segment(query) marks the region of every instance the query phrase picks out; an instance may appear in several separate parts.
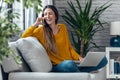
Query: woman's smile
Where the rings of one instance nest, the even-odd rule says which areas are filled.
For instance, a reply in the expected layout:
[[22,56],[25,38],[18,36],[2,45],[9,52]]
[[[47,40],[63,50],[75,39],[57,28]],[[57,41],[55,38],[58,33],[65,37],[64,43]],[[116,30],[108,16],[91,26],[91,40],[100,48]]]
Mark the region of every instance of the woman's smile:
[[54,24],[56,19],[54,12],[49,8],[47,8],[44,12],[44,17],[46,21],[49,25],[52,24]]

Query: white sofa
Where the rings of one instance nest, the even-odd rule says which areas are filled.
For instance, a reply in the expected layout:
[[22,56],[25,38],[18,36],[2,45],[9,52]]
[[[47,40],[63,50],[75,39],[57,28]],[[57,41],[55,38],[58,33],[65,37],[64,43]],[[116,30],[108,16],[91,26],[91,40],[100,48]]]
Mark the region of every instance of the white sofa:
[[[11,56],[8,58],[4,59],[2,65],[4,72],[9,74],[8,76],[8,80],[106,80],[105,69],[105,67],[101,69],[100,69],[98,73],[88,73],[82,72],[74,73],[70,72],[72,73],[64,73],[52,72],[48,72],[51,70],[52,66],[48,56],[46,53],[45,49],[42,46],[37,40],[36,38],[32,37],[28,37],[26,38],[22,38],[14,42],[10,42],[10,46],[14,51],[16,55],[22,56],[22,64],[17,64],[15,60]],[[29,67],[31,70],[28,69],[28,65]],[[36,60],[37,59],[39,60]]]

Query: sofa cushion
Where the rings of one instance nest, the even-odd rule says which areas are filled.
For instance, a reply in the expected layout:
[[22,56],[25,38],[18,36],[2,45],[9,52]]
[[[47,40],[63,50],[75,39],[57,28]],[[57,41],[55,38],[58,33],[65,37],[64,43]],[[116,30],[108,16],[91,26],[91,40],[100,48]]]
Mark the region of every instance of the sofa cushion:
[[50,73],[52,72],[48,73],[42,73],[38,72],[30,73],[26,73],[22,72],[24,73],[19,73],[15,72],[17,73],[10,73],[9,76],[9,80],[94,80],[92,79],[91,78],[91,77],[89,73],[81,73],[83,72],[79,73]]
[[22,55],[22,56],[27,63],[31,69],[32,71],[39,72],[47,72],[51,70],[52,69],[52,65],[50,60],[45,49],[44,48],[40,43],[35,37],[28,37],[26,38],[20,38],[20,39],[16,41],[17,47],[20,51]]
[[3,59],[2,64],[2,65],[4,72],[8,73],[11,72],[21,71],[22,67],[22,65],[17,63],[16,62],[12,56],[10,56],[8,57]]
[[[13,55],[10,54],[8,57],[3,59],[2,64],[2,65],[4,72],[8,73],[12,72],[21,71],[26,71],[24,72],[28,71],[27,72],[29,71],[27,66],[23,61],[21,58],[21,62],[23,63],[17,63],[14,58]],[[19,53],[16,47],[16,42],[9,42],[9,45],[12,50],[13,53],[17,56],[19,56]]]
[[[9,73],[10,72],[17,71],[21,70],[21,65],[17,64],[14,59],[10,54],[9,57],[3,59],[2,64],[2,65],[4,72]],[[17,51],[15,45],[16,42],[12,42],[10,43],[9,44],[10,48],[13,50],[16,55]],[[17,53],[17,55],[18,55],[18,54]]]

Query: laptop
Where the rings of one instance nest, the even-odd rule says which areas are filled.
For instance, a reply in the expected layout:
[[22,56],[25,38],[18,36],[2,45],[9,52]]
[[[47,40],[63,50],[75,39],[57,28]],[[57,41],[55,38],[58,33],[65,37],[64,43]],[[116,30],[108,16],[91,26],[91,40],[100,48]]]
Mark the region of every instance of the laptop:
[[91,52],[87,53],[87,54],[83,61],[76,65],[83,67],[93,67],[98,65],[103,58],[104,58],[105,54],[104,52]]

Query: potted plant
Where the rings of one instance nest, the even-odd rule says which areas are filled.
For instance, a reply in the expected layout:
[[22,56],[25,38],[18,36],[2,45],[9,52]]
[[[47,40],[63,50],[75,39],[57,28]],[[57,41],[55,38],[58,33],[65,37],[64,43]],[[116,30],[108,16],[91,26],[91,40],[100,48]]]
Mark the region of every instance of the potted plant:
[[[15,2],[15,1],[20,2],[20,0],[1,0],[0,11],[0,63],[2,62],[3,58],[7,57],[11,54],[15,59],[17,62],[18,64],[20,60],[20,58],[13,53],[9,46],[8,41],[13,35],[20,32],[20,30],[17,25],[18,24],[13,23],[13,19],[15,18],[19,18],[19,17],[18,13],[13,13],[11,9],[3,9],[3,7],[2,3],[5,2],[8,6]],[[26,9],[27,8],[33,7],[34,8],[36,12],[40,12],[41,10],[40,6],[41,8],[42,4],[41,6],[41,0],[34,0],[36,1],[32,0],[23,0],[23,5]]]
[[92,11],[94,12],[91,12],[92,2],[94,0],[87,0],[87,2],[84,9],[82,9],[82,7],[79,1],[80,0],[75,0],[77,4],[77,7],[75,6],[74,5],[72,2],[68,2],[68,5],[70,8],[69,12],[68,10],[65,10],[65,14],[62,15],[62,16],[66,23],[67,23],[72,27],[73,31],[71,31],[71,33],[73,44],[77,52],[81,54],[83,56],[85,56],[89,50],[95,47],[97,47],[96,43],[93,42],[93,37],[95,33],[101,30],[102,30],[103,25],[102,21],[100,21],[101,14],[109,7],[111,6],[111,4],[107,5],[108,2],[99,7],[97,7]]

